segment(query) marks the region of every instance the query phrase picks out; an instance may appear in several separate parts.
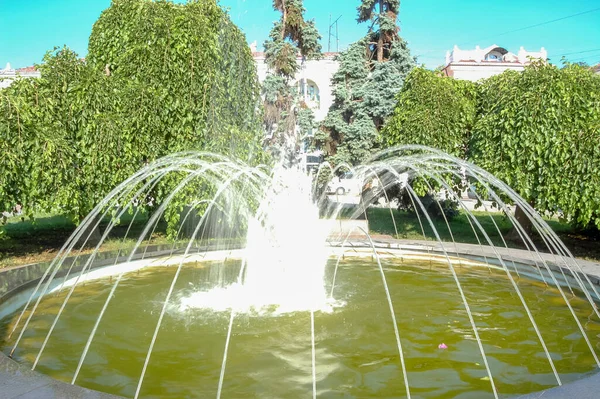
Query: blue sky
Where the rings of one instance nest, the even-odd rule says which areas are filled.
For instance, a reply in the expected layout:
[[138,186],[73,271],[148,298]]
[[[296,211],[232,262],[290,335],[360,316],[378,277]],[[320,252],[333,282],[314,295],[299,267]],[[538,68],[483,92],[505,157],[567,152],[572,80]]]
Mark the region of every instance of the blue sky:
[[[432,68],[444,63],[445,52],[456,44],[463,48],[485,47],[495,43],[516,53],[521,45],[531,51],[538,51],[543,45],[548,51],[551,61],[559,62],[562,55],[575,62],[584,61],[592,65],[600,63],[600,0],[463,0],[450,1],[434,0],[403,0],[399,17],[402,35],[409,43],[412,53],[419,56],[419,62]],[[93,24],[103,9],[109,6],[111,0],[0,0],[0,69],[8,62],[17,68],[40,62],[45,51],[66,44],[82,56],[86,55],[87,41]],[[304,0],[308,18],[314,18],[323,38],[323,50],[327,51],[329,18],[341,17],[338,23],[340,51],[365,34],[368,25],[356,23],[356,7],[360,0]],[[221,0],[221,5],[229,8],[232,19],[246,34],[249,43],[255,41],[261,46],[278,14],[271,9],[272,0]],[[591,10],[595,11],[528,29],[524,28]],[[336,50],[335,39],[332,39],[332,51]]]

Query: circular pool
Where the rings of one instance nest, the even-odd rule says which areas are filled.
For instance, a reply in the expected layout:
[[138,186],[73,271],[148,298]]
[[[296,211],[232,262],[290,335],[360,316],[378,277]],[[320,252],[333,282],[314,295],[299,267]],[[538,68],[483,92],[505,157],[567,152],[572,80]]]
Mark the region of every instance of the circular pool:
[[[232,307],[236,309],[226,359],[222,390],[222,397],[292,398],[309,396],[313,390],[311,320],[309,311],[288,311],[274,304],[258,307],[236,283],[241,266],[238,260],[185,263],[159,330],[140,392],[141,397],[171,398],[216,396],[221,373]],[[472,398],[493,397],[489,377],[469,318],[448,263],[439,260],[390,256],[381,259],[401,342],[411,396],[427,398]],[[393,322],[378,262],[366,252],[358,257],[344,257],[336,273],[336,259],[331,259],[326,266],[326,292],[332,294],[326,305],[314,312],[315,376],[317,397],[354,398],[407,397]],[[499,395],[533,393],[558,384],[548,359],[522,303],[504,270],[473,261],[459,260],[454,266],[472,315]],[[177,268],[170,265],[140,269],[125,274],[102,318],[76,380],[77,385],[122,396],[134,396],[158,319],[168,290]],[[563,383],[575,380],[595,369],[596,362],[559,290],[522,276],[516,281]],[[114,277],[106,276],[77,285],[43,350],[35,369],[56,379],[71,382],[89,337],[114,282]],[[33,365],[68,291],[68,285],[44,295],[12,357],[20,363]],[[593,345],[597,346],[600,326],[588,301],[577,296],[567,297]],[[20,309],[1,319],[0,334],[4,353],[11,352],[23,321],[8,338],[20,314]]]

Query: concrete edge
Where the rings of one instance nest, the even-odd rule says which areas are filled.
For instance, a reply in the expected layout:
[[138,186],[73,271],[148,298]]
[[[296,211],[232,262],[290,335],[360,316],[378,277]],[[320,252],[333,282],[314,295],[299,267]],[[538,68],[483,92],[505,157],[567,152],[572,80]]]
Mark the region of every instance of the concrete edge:
[[79,399],[83,398],[88,399],[117,399],[118,397],[110,394],[92,390],[75,385],[68,384],[32,370],[28,367],[17,362],[9,358],[2,352],[0,352],[0,397],[8,399],[18,398],[23,399]]

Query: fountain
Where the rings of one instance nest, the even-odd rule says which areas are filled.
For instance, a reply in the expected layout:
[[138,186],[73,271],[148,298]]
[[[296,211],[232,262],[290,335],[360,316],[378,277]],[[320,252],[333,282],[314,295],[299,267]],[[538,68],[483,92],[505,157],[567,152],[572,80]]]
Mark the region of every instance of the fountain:
[[[145,167],[113,190],[84,220],[40,277],[0,307],[0,334],[3,352],[32,369],[68,383],[127,397],[380,397],[483,398],[536,392],[580,379],[600,365],[596,351],[600,322],[597,281],[582,262],[575,259],[541,217],[508,186],[476,166],[424,146],[403,146],[380,153],[368,164],[354,168],[353,173],[371,186],[358,206],[349,210],[319,194],[315,179],[296,168],[279,166],[270,172],[213,154],[189,152],[171,155]],[[410,242],[370,237],[366,230],[333,231],[335,219],[365,216],[365,205],[395,190],[401,190],[411,205],[424,239]],[[476,187],[472,193],[488,212],[488,197],[514,227],[524,249],[509,248],[494,217],[487,231],[479,218],[459,201],[477,244],[455,243],[450,222],[441,208],[437,222],[419,192],[442,193],[445,199],[458,201],[458,185]],[[103,242],[129,211],[132,215],[126,237],[136,239],[133,247],[125,238],[122,247],[109,257],[99,252]],[[181,219],[172,246],[160,248],[152,243],[153,232],[164,217]],[[159,188],[169,190],[140,232],[133,233],[140,206]],[[534,239],[517,221],[510,203],[520,206],[538,233]],[[93,231],[101,226],[101,238],[90,255],[81,253]],[[392,207],[382,208],[396,225]],[[436,240],[424,240],[428,230]]]

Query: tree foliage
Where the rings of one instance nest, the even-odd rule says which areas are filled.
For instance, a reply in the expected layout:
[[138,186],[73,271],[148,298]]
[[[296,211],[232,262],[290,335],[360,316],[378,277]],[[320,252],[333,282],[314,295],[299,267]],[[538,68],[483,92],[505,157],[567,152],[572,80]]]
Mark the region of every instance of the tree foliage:
[[[399,29],[396,22],[400,6],[400,0],[363,0],[357,9],[358,13],[357,23],[372,21],[372,26],[369,30],[368,38],[369,40],[368,47],[370,59],[375,53],[377,62],[382,62],[389,59],[392,51],[393,43],[399,39],[398,33]],[[372,29],[374,25],[378,26],[377,30]]]
[[[260,161],[260,98],[254,62],[244,36],[214,0],[191,1],[184,5],[163,1],[115,0],[94,25],[90,39],[88,58],[84,61],[67,48],[57,49],[47,54],[39,68],[42,78],[17,80],[8,88],[0,91],[0,148],[4,156],[0,159],[0,208],[8,209],[18,202],[31,214],[38,211],[57,211],[70,213],[76,218],[83,216],[110,190],[146,163],[172,152],[194,149],[225,153],[231,156]],[[152,197],[158,202],[170,191],[167,182],[156,187]]]
[[297,60],[299,54],[303,60],[320,58],[321,54],[321,47],[318,41],[320,37],[313,20],[305,21],[304,16],[305,10],[302,0],[273,0],[273,8],[282,13],[279,21],[275,22],[268,39],[264,42],[265,52],[265,61],[271,71],[263,81],[262,91],[264,98],[264,123],[275,152],[283,150],[287,155],[292,154],[299,143],[299,138],[296,126],[298,122],[297,117],[301,109],[308,109],[298,100],[297,89],[290,86],[299,67]]
[[402,144],[422,144],[434,147],[458,156],[470,158],[475,163],[503,180],[541,213],[559,214],[572,224],[584,227],[594,224],[600,228],[600,148],[597,144],[600,140],[600,78],[587,68],[575,64],[560,68],[540,62],[530,65],[521,73],[508,71],[475,84],[449,79],[421,69],[415,69],[408,78],[393,116],[383,130],[387,146]]
[[25,209],[30,210],[35,206],[42,209],[52,208],[56,204],[66,207],[78,207],[77,193],[70,194],[68,190],[77,184],[79,177],[74,167],[78,162],[77,148],[73,144],[80,130],[80,116],[82,107],[78,100],[76,87],[85,70],[85,66],[74,53],[63,49],[45,55],[43,64],[39,66],[41,79],[17,79],[7,88],[0,91],[0,161],[0,208],[4,210],[11,209],[17,203],[25,204]]
[[430,146],[459,157],[465,158],[471,131],[475,122],[477,90],[476,85],[472,82],[443,77],[436,73],[422,68],[414,68],[407,78],[404,86],[398,97],[398,102],[393,114],[388,120],[382,131],[382,138],[387,146],[392,146],[404,144],[418,144]]
[[587,69],[577,65],[570,65],[561,69],[551,65],[537,63],[525,69],[524,73],[506,72],[486,80],[480,86],[477,122],[474,127],[470,150],[473,161],[505,181],[540,212],[560,213],[573,224],[584,226],[593,223],[600,228],[600,112],[600,78]]
[[244,36],[214,0],[206,1],[190,1],[184,5],[176,4],[168,1],[114,0],[110,8],[104,11],[92,30],[87,60],[91,68],[99,72],[108,70],[111,76],[132,80],[141,86],[156,88],[161,107],[155,111],[162,113],[162,120],[179,121],[165,125],[170,131],[164,136],[171,141],[165,144],[171,151],[187,149],[187,141],[197,141],[217,149],[225,145],[238,145],[243,143],[230,139],[230,127],[250,128],[255,121],[255,111],[258,94],[255,66]]
[[371,21],[373,23],[366,36],[352,45],[338,56],[340,67],[332,79],[334,102],[323,124],[323,129],[329,134],[322,143],[329,155],[330,162],[337,164],[344,162],[355,164],[365,161],[379,146],[378,131],[383,125],[387,117],[393,112],[396,101],[395,97],[402,88],[404,80],[415,64],[406,43],[399,36],[396,22],[400,1],[363,0],[358,8],[358,22]]

